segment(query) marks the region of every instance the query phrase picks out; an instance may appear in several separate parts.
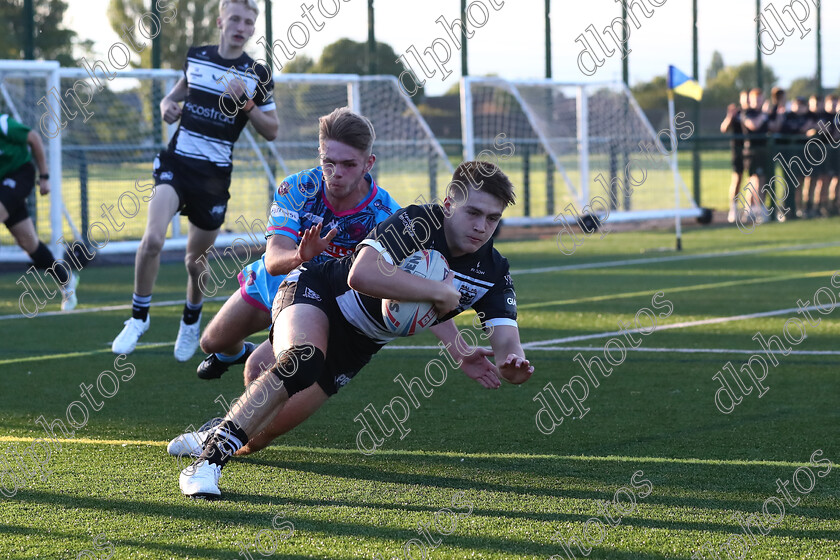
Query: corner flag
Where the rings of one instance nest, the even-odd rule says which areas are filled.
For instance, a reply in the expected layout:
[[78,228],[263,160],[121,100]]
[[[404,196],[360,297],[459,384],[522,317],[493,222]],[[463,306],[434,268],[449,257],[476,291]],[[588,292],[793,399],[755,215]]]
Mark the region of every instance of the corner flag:
[[668,89],[677,94],[692,98],[698,101],[702,99],[703,90],[697,81],[689,77],[670,64],[668,75]]

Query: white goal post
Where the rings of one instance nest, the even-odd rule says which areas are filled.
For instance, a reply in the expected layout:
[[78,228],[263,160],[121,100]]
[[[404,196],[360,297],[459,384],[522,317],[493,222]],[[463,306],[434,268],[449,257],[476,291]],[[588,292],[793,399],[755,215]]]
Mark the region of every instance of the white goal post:
[[[65,248],[58,241],[81,241],[101,253],[134,253],[145,229],[154,155],[165,146],[178,125],[167,125],[160,119],[159,101],[184,73],[176,70],[125,70],[108,80],[100,70],[95,79],[83,68],[60,68],[57,62],[0,61],[0,111],[41,132],[47,149],[52,191],[49,197],[37,197],[36,226],[42,239],[49,242],[57,257]],[[277,139],[269,143],[247,125],[234,150],[234,167],[227,215],[216,246],[225,246],[249,233],[260,237],[257,224],[264,224],[275,186],[287,175],[318,165],[318,118],[346,105],[370,118],[376,130],[374,179],[403,206],[441,196],[455,168],[410,98],[402,93],[394,76],[323,75],[274,73],[274,95],[280,125]],[[29,257],[17,247],[7,230],[0,232],[0,261],[27,262]],[[177,249],[186,245],[187,218],[174,217],[164,248]],[[57,131],[55,115],[60,115],[67,125],[51,138],[49,133]],[[89,103],[80,109],[73,96]]]
[[703,215],[678,173],[679,201],[675,201],[675,188],[667,135],[664,141],[650,123],[627,87],[621,82],[593,83],[566,83],[550,80],[510,80],[488,77],[465,77],[461,83],[463,159],[489,159],[499,164],[518,188],[518,203],[504,219],[508,225],[547,225],[555,223],[561,214],[587,213],[616,222],[674,217],[687,218]]

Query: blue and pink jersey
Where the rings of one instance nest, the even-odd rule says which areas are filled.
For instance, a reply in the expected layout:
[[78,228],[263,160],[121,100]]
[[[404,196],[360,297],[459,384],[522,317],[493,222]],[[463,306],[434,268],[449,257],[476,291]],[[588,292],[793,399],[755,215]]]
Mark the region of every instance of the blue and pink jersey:
[[[306,230],[319,223],[323,223],[322,236],[335,227],[338,233],[324,252],[314,258],[315,263],[352,254],[355,248],[375,226],[401,208],[386,190],[379,188],[370,175],[366,173],[365,178],[370,184],[368,195],[354,208],[341,212],[335,212],[325,196],[325,185],[321,166],[288,176],[280,185],[275,193],[265,236],[284,235],[298,243]],[[265,271],[264,256],[243,269],[239,277],[241,293],[247,302],[269,313],[275,294],[286,275],[272,276]]]

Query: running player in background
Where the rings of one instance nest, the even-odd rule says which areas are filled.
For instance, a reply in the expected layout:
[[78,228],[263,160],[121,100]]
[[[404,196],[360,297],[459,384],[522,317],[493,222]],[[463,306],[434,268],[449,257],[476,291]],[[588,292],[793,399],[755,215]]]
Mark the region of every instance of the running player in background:
[[[149,310],[167,228],[174,215],[180,213],[190,221],[185,262],[188,274],[187,297],[174,350],[176,360],[185,361],[191,358],[199,346],[200,322],[203,299],[198,280],[207,267],[206,259],[200,259],[214,243],[225,217],[231,179],[233,146],[249,120],[259,134],[269,140],[276,138],[278,123],[272,93],[273,85],[269,70],[244,53],[244,46],[253,34],[259,10],[255,0],[221,0],[217,25],[220,31],[220,44],[189,48],[184,69],[185,75],[161,102],[160,107],[163,119],[170,124],[180,119],[179,127],[166,150],[159,153],[154,162],[155,187],[148,211],[148,223],[135,259],[135,277],[131,316],[112,344],[112,352],[125,355],[133,351],[141,335],[147,331],[150,325]],[[231,117],[220,110],[227,96],[241,100],[248,92],[260,89],[266,93],[250,99]],[[227,82],[222,77],[233,66],[241,77]]]
[[721,133],[729,133],[733,135],[731,142],[731,153],[732,176],[729,191],[730,208],[727,219],[729,223],[734,223],[736,219],[737,207],[736,203],[739,192],[744,171],[744,141],[743,137],[744,131],[741,120],[744,111],[749,108],[747,91],[740,91],[740,106],[733,103],[728,106],[726,116],[720,127]]
[[0,219],[7,227],[17,243],[30,257],[37,269],[45,270],[55,281],[62,293],[61,309],[65,311],[74,309],[77,303],[76,287],[78,283],[78,274],[56,265],[56,261],[51,251],[37,236],[34,224],[29,214],[26,201],[35,186],[35,168],[32,162],[33,158],[38,168],[40,195],[47,195],[50,191],[48,168],[44,148],[40,135],[23,124],[13,119],[7,114],[0,114]]

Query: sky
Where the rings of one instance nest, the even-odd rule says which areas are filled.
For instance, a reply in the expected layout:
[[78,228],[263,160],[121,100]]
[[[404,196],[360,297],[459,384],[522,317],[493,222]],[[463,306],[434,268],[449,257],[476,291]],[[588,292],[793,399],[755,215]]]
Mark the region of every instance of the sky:
[[[545,74],[545,51],[544,0],[469,0],[477,27],[467,26],[475,35],[468,41],[468,70],[471,75],[497,74],[510,79],[544,78]],[[630,0],[635,5],[643,2],[649,9],[649,18],[635,6],[639,29],[630,21],[629,68],[631,85],[665,74],[670,63],[691,75],[692,63],[691,0]],[[591,25],[610,48],[615,44],[602,30],[621,14],[620,0],[551,0],[552,76],[559,81],[578,82],[621,80],[621,54],[618,50],[588,77],[578,67],[578,57],[584,47],[576,39]],[[714,51],[720,51],[726,64],[736,64],[755,59],[755,3],[751,0],[698,0],[699,62],[701,84]],[[437,39],[448,39],[443,26],[435,21],[442,16],[450,23],[459,17],[460,0],[375,0],[375,31],[377,40],[391,45],[399,56],[413,47],[421,54]],[[771,3],[792,32],[790,37],[775,28],[781,44],[762,59],[781,77],[780,84],[786,86],[795,78],[816,74],[816,0],[762,0],[763,11]],[[319,15],[318,1],[329,11],[334,11],[338,0],[307,0],[315,5],[313,14],[325,27],[314,33],[301,14],[303,0],[273,1],[274,38],[288,42],[287,31],[297,22],[303,22],[310,30],[309,42],[299,51],[317,60],[325,46],[344,36],[357,41],[367,41],[367,0],[342,0],[337,14],[330,20]],[[104,60],[109,46],[120,40],[107,21],[108,0],[70,0],[65,24],[83,39],[93,39],[95,55]],[[840,2],[823,2],[822,13],[824,85],[832,88],[840,84],[840,57],[833,56],[840,38]],[[425,83],[426,94],[440,95],[460,79],[460,52],[447,40],[452,51],[450,61],[442,65],[452,73],[444,80],[440,70]],[[255,41],[266,34],[262,13],[247,51],[252,55],[263,54]],[[794,25],[789,7],[793,1],[804,30],[811,29],[803,39]],[[428,55],[423,56],[426,64],[435,69]],[[446,58],[438,40],[440,59]],[[416,62],[412,62],[416,71],[421,72]]]

